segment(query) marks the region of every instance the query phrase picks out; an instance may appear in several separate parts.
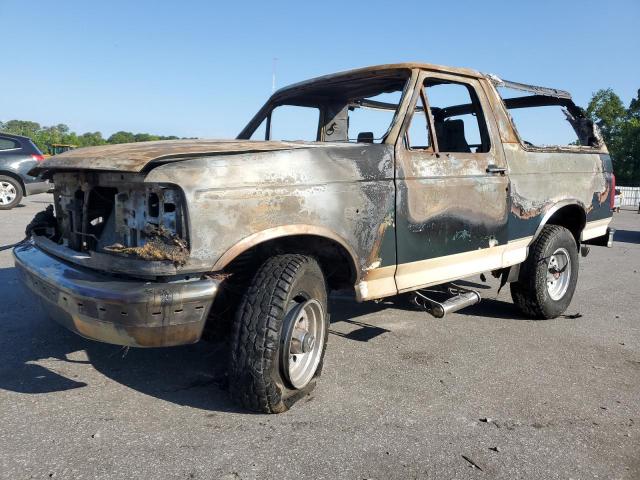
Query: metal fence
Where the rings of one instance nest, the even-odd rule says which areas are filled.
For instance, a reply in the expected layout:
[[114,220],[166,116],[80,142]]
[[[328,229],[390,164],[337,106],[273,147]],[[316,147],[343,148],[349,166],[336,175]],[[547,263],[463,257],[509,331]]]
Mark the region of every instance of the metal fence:
[[616,189],[622,193],[622,197],[620,207],[627,207],[638,208],[640,204],[640,187],[634,187],[616,186]]

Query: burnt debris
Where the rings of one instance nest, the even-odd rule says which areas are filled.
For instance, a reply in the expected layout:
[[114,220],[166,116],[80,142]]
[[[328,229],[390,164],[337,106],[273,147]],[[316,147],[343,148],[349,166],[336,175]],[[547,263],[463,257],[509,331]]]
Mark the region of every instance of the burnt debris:
[[177,266],[181,266],[185,264],[189,255],[189,251],[187,242],[176,234],[171,232],[163,226],[158,226],[148,225],[143,232],[146,242],[142,246],[128,247],[118,243],[105,247],[106,251],[127,256],[130,256],[149,261],[171,261]]

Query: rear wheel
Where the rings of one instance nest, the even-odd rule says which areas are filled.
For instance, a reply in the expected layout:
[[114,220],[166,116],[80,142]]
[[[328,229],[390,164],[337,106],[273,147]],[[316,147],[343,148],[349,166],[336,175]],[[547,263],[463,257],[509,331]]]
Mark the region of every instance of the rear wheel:
[[294,403],[312,390],[321,372],[328,332],[327,295],[324,276],[316,260],[310,257],[295,254],[273,256],[261,266],[253,279],[242,300],[235,319],[231,344],[230,389],[233,398],[250,410],[267,413],[279,413],[285,411]]
[[18,205],[22,198],[22,188],[19,182],[15,179],[8,176],[0,175],[0,210],[6,210],[11,209]]
[[568,308],[574,293],[578,276],[578,254],[576,242],[570,231],[564,227],[553,225],[549,225],[544,227],[541,233],[531,247],[528,257],[521,266],[518,281],[510,284],[511,294],[514,302],[523,313],[534,318],[549,319],[560,315]]

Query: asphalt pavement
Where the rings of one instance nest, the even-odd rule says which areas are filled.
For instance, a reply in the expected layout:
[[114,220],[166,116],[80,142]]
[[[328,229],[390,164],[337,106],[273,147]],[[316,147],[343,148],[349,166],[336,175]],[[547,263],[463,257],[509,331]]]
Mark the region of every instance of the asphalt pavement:
[[[143,350],[130,349],[84,340],[49,321],[37,303],[19,284],[9,250],[0,254],[0,478],[169,479],[386,479],[440,478],[640,479],[640,214],[625,210],[615,216],[616,240],[614,248],[592,247],[590,255],[581,261],[577,292],[565,318],[536,322],[522,317],[511,302],[507,287],[498,296],[496,280],[472,279],[484,297],[482,303],[439,320],[409,306],[404,298],[360,305],[343,296],[331,301],[332,324],[324,370],[317,389],[286,414],[266,416],[242,411],[227,398],[225,349],[222,343],[203,342],[187,347]],[[52,200],[50,194],[24,198],[22,207],[0,213],[0,246],[22,239],[25,225]]]

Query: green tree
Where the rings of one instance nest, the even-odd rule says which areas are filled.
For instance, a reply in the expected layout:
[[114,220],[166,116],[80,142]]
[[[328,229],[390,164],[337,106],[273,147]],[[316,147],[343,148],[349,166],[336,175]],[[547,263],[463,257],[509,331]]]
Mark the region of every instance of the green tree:
[[610,142],[618,133],[627,113],[622,101],[618,95],[614,93],[612,88],[598,90],[593,96],[586,110],[588,117],[595,122],[600,128],[604,136],[606,142]]
[[600,127],[612,158],[615,173],[619,184],[640,185],[640,89],[637,97],[631,100],[629,108],[625,108],[623,103],[619,96],[614,93],[612,89],[603,89],[596,92],[593,96],[587,108],[587,115]]
[[148,141],[159,140],[170,140],[180,138],[175,136],[162,136],[146,133],[135,133],[124,131],[118,131],[105,140],[101,132],[87,132],[79,135],[72,131],[67,125],[62,123],[51,126],[42,126],[36,122],[20,120],[11,120],[4,122],[0,121],[0,130],[8,133],[25,136],[31,138],[41,151],[48,153],[52,144],[68,144],[80,147]]
[[130,143],[135,141],[135,136],[133,133],[124,131],[118,131],[110,136],[107,140],[107,143],[114,144],[126,143]]
[[146,133],[140,133],[135,135],[134,134],[134,139],[133,141],[137,142],[152,141],[157,140],[160,138],[157,136]]
[[639,119],[640,119],[640,89],[638,89],[636,98],[631,100],[630,105],[628,111],[628,116],[632,118]]
[[35,122],[30,121],[16,120],[10,120],[3,124],[3,130],[9,133],[17,135],[21,135],[29,137],[33,137],[41,128],[40,124]]
[[86,132],[78,137],[77,144],[79,147],[94,146],[105,145],[106,141],[102,136],[101,132]]

